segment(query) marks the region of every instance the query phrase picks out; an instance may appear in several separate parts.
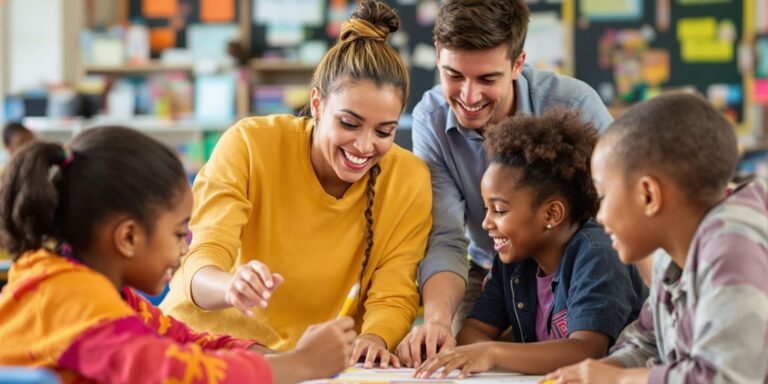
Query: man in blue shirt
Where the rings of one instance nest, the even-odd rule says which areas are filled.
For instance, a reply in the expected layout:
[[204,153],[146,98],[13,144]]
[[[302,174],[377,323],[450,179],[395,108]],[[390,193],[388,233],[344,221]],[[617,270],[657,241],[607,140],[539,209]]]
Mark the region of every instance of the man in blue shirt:
[[528,26],[529,12],[524,0],[448,0],[442,4],[434,29],[434,38],[441,84],[426,92],[413,113],[413,151],[428,164],[431,172],[433,192],[433,225],[425,258],[419,269],[419,281],[424,303],[424,324],[413,329],[397,347],[397,355],[406,366],[418,366],[422,360],[422,347],[430,358],[441,348],[455,346],[454,336],[480,293],[483,279],[487,274],[495,256],[493,242],[481,225],[485,212],[480,190],[480,181],[488,165],[483,146],[485,128],[515,114],[540,115],[552,106],[581,109],[583,117],[602,131],[613,119],[594,90],[581,81],[526,66],[523,48]]

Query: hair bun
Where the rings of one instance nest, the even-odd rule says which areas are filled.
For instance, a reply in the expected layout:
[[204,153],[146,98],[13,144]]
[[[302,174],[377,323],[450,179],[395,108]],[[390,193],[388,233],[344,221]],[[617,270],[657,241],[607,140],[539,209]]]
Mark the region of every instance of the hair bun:
[[354,40],[359,38],[364,39],[371,39],[384,42],[389,34],[398,30],[400,26],[400,20],[396,13],[387,5],[376,0],[365,0],[359,4],[357,8],[352,14],[349,20],[343,23],[341,28],[340,41],[345,42]]

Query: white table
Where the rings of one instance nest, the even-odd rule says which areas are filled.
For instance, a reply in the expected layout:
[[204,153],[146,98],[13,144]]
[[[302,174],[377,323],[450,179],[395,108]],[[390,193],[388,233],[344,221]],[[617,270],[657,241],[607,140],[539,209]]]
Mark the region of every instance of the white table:
[[472,375],[464,379],[458,379],[458,371],[443,379],[417,379],[412,377],[413,369],[409,368],[369,369],[364,369],[359,365],[347,370],[334,378],[309,381],[304,383],[311,384],[350,384],[354,383],[369,384],[406,384],[411,383],[454,384],[479,384],[502,383],[518,383],[522,384],[533,383],[537,383],[543,376],[532,376],[506,372],[493,371]]

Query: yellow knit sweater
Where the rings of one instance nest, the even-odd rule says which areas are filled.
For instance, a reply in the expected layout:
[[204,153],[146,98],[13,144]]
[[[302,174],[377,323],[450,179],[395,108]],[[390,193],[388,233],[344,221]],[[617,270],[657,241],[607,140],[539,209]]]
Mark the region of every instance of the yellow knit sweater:
[[[336,316],[350,288],[358,280],[365,244],[365,210],[367,176],[350,187],[340,200],[325,193],[315,174],[310,159],[311,120],[287,115],[244,118],[223,135],[210,160],[198,175],[194,185],[195,206],[190,226],[193,234],[191,249],[171,283],[171,291],[162,305],[163,310],[199,330],[252,339],[279,351],[292,348],[307,326],[332,319]],[[391,351],[408,331],[417,311],[418,294],[415,284],[416,267],[424,254],[431,225],[431,188],[428,170],[424,163],[408,151],[394,145],[379,163],[382,170],[375,187],[374,220],[374,246],[362,282],[360,297],[363,303],[352,310],[359,332],[375,334],[384,339]],[[191,301],[190,285],[192,276],[202,267],[213,265],[230,272],[251,260],[259,260],[286,280],[274,293],[266,309],[254,308],[255,317],[249,318],[233,308],[219,311],[203,311]]]

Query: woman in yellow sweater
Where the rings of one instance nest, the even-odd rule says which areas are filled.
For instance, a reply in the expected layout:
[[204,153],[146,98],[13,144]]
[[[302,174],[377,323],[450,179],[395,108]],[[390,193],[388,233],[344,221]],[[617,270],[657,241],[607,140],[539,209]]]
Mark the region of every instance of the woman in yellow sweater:
[[254,339],[278,352],[291,348],[308,325],[336,317],[352,285],[361,283],[360,294],[349,314],[355,319],[359,334],[350,357],[350,365],[364,357],[366,365],[400,366],[391,351],[408,331],[417,311],[418,293],[414,282],[417,265],[423,256],[431,223],[431,185],[427,168],[417,157],[393,143],[399,117],[408,97],[409,75],[397,52],[386,44],[387,35],[399,28],[399,19],[389,7],[376,1],[364,1],[342,27],[340,39],[319,64],[313,77],[310,104],[312,119],[283,115],[244,118],[223,135],[207,165],[199,172],[194,185],[195,205],[190,225],[193,235],[190,252],[175,275],[162,308],[197,329]]

